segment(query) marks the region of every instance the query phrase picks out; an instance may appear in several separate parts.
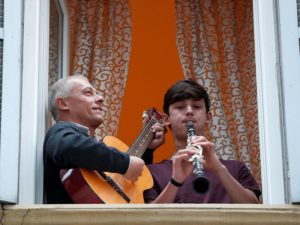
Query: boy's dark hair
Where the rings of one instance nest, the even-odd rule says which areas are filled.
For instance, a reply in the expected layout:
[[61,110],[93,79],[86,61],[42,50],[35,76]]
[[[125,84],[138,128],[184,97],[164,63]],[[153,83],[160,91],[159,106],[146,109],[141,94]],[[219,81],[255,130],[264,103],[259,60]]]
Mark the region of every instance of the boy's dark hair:
[[182,80],[177,82],[168,89],[164,96],[163,112],[164,111],[168,116],[169,114],[169,106],[174,103],[182,100],[189,99],[197,100],[204,99],[207,113],[210,109],[210,101],[209,96],[205,89],[199,84],[195,81],[189,79],[187,80]]

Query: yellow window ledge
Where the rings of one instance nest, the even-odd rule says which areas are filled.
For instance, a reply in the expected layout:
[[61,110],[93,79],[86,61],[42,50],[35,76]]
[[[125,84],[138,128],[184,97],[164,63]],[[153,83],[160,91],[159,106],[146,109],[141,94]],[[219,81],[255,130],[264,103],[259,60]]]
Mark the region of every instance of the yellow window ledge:
[[250,224],[265,225],[263,224],[274,225],[280,224],[285,225],[300,225],[300,205],[268,205],[216,204],[176,204],[144,205],[139,205],[29,205],[13,205],[4,205],[0,210],[0,225],[33,225],[52,224],[73,225],[82,224],[87,225],[91,224],[122,225],[135,225],[139,224],[146,225],[156,225],[160,224],[167,225],[171,224],[198,225],[234,225],[241,224],[246,225]]

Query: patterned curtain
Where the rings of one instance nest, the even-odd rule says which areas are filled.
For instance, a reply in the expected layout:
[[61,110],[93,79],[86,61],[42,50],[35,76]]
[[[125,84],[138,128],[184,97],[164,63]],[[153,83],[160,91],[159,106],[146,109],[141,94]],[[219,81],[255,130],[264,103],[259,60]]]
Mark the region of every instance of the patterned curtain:
[[58,80],[59,76],[59,16],[58,11],[56,7],[56,5],[54,1],[50,1],[50,12],[49,41],[49,72],[48,87],[50,87]]
[[131,45],[131,14],[129,4],[127,0],[70,0],[66,1],[69,17],[69,29],[70,69],[69,67],[70,74],[81,74],[87,77],[96,89],[104,98],[104,103],[103,108],[105,112],[104,116],[105,120],[101,128],[96,131],[96,138],[100,139],[104,135],[116,135],[124,91],[126,83]]
[[260,166],[259,143],[256,86],[255,61],[252,4],[251,0],[240,1],[234,0],[176,0],[177,36],[177,46],[184,74],[186,78],[194,78],[208,90],[212,103],[212,108],[213,120],[208,135],[216,145],[216,149],[219,156],[225,159],[237,159],[245,162],[260,184]]

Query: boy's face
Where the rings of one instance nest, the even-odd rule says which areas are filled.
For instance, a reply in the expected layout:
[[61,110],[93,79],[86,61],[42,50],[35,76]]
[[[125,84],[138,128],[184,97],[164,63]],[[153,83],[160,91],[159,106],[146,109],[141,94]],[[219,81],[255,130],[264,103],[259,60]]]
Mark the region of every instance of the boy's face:
[[173,134],[181,137],[186,138],[187,134],[187,130],[186,125],[187,121],[193,121],[195,126],[196,131],[196,135],[204,135],[205,125],[206,123],[211,121],[211,113],[209,112],[207,113],[204,99],[197,100],[189,99],[185,99],[187,100],[182,100],[174,103],[169,106],[169,113],[167,125],[171,126]]

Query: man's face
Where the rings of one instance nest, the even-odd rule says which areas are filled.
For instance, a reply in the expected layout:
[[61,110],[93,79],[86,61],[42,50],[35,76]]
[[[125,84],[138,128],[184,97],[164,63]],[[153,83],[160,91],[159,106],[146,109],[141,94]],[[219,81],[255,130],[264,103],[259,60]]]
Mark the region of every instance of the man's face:
[[168,115],[169,125],[171,126],[173,134],[177,136],[178,137],[183,138],[185,139],[187,135],[187,130],[186,125],[187,121],[193,121],[195,126],[196,131],[196,135],[204,135],[205,125],[205,123],[211,119],[211,115],[209,111],[207,114],[206,110],[205,103],[204,99],[196,100],[191,99],[187,99],[185,100],[179,101],[174,103],[169,106],[169,117]]
[[95,89],[93,87],[87,80],[83,79],[75,79],[69,81],[73,83],[73,87],[71,91],[70,96],[63,100],[66,104],[69,111],[70,118],[72,122],[75,122],[90,128],[97,128],[103,121],[103,114],[102,107],[103,98],[97,94]]

